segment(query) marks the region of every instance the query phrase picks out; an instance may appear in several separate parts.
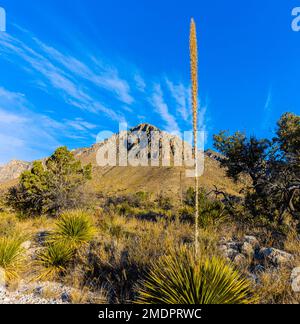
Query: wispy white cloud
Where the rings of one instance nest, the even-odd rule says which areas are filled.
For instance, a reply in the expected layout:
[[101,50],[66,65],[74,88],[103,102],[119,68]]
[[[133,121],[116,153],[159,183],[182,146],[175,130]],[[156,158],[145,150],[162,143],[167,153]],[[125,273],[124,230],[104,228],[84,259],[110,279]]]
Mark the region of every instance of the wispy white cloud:
[[137,72],[134,76],[134,81],[135,79],[136,86],[139,91],[143,93],[145,92],[146,88],[147,87],[146,82],[142,76],[138,73]]
[[[85,120],[87,112],[96,115],[89,119],[93,121],[101,115],[101,121],[128,122],[133,125],[142,121],[153,123],[159,127],[162,121],[167,132],[179,132],[182,125],[191,127],[191,95],[190,87],[182,82],[162,76],[160,83],[155,81],[157,77],[146,75],[138,68],[129,64],[120,65],[119,60],[113,64],[102,56],[98,55],[87,49],[85,54],[69,53],[61,48],[52,46],[42,41],[29,32],[18,27],[21,36],[17,37],[10,33],[0,33],[1,58],[21,68],[29,84],[46,93],[62,103],[61,107],[68,108],[67,117],[63,112],[59,115],[61,120],[49,118],[58,112],[51,102],[41,107],[41,111],[38,115],[34,106],[29,102],[24,94],[0,89],[0,135],[2,139],[0,146],[5,145],[5,139],[11,136],[12,149],[26,145],[28,149],[23,148],[23,152],[43,152],[47,148],[60,145],[60,139],[83,139],[92,136],[98,126]],[[207,122],[206,107],[202,107],[200,111],[201,129],[207,129]],[[18,130],[14,135],[9,129],[9,125],[18,125]],[[162,119],[157,121],[157,114]],[[78,108],[70,111],[70,107]],[[11,112],[12,107],[16,108]]]
[[[120,78],[116,69],[107,68],[105,71],[99,71],[99,74],[95,74],[90,67],[75,58],[62,53],[57,50],[46,45],[40,41],[34,38],[36,46],[29,47],[26,43],[12,36],[2,33],[0,36],[0,44],[2,48],[2,52],[8,60],[12,60],[12,57],[16,57],[24,62],[21,66],[27,72],[35,72],[34,76],[38,81],[38,87],[48,92],[53,88],[59,91],[66,104],[94,113],[101,112],[107,115],[110,119],[118,121],[125,119],[120,112],[114,111],[116,110],[109,108],[95,93],[98,86],[114,94],[115,99],[127,104],[132,104],[134,100],[129,94],[130,90],[128,83]],[[89,81],[90,84],[83,82],[83,79]]]
[[111,92],[116,95],[119,101],[128,104],[132,104],[134,100],[130,93],[130,87],[127,81],[121,78],[117,69],[112,67],[108,65],[100,64],[93,65],[93,68],[74,57],[63,53],[54,48],[47,45],[34,37],[35,42],[39,47],[48,57],[50,59],[62,65],[67,71],[72,73],[75,76],[89,81],[98,87],[106,90]]
[[74,120],[66,120],[65,123],[66,124],[71,127],[75,129],[75,130],[82,131],[89,131],[94,129],[97,128],[97,125],[95,125],[86,121],[85,121],[81,118],[77,118]]
[[170,113],[169,108],[166,102],[165,103],[163,92],[160,84],[155,84],[154,86],[154,90],[152,96],[150,100],[154,108],[166,125],[166,129],[165,130],[171,133],[175,133],[173,132],[179,133],[180,129],[178,124],[174,116]]
[[1,102],[13,102],[17,103],[18,108],[19,107],[24,104],[25,100],[26,102],[25,96],[24,94],[10,91],[0,86],[0,96]]
[[263,130],[270,130],[272,121],[272,108],[273,94],[272,87],[270,86],[268,91],[266,100],[264,105],[263,112],[263,118],[262,122],[261,127]]
[[0,123],[3,125],[14,125],[23,123],[27,121],[28,120],[24,117],[16,115],[6,111],[2,110],[0,106]]
[[176,105],[177,115],[178,113],[185,122],[189,121],[189,119],[191,115],[191,88],[186,86],[182,83],[175,84],[175,83],[168,79],[166,79],[166,83],[171,95],[175,101]]
[[12,159],[17,159],[32,160],[37,158],[41,158],[42,153],[46,155],[62,144],[59,138],[73,138],[81,139],[94,138],[91,131],[95,130],[97,126],[80,118],[73,120],[67,120],[57,121],[45,115],[35,113],[31,110],[32,105],[23,94],[12,92],[4,88],[0,87],[0,163],[5,163]]
[[272,98],[272,90],[270,89],[267,96],[266,102],[264,108],[265,110],[270,109]]
[[[30,160],[39,156],[37,155],[47,151],[47,149],[56,147],[60,144],[45,126],[41,118],[39,118],[29,111],[26,111],[26,100],[23,95],[11,92],[1,88],[0,103],[0,163],[5,163],[12,159],[19,159]],[[13,106],[15,110],[11,110]]]
[[208,119],[207,115],[208,111],[208,107],[207,103],[203,104],[200,100],[199,114],[198,118],[199,122],[199,130],[206,131],[207,131],[207,125]]

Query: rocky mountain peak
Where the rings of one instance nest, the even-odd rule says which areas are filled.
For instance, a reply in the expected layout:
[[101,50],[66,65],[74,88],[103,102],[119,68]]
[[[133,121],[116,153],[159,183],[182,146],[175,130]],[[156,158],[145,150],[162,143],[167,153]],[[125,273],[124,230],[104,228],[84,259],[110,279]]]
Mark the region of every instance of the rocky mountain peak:
[[4,183],[4,182],[16,179],[25,171],[28,170],[32,167],[32,163],[16,160],[12,160],[7,164],[3,166],[0,166],[0,183]]
[[160,132],[162,131],[158,128],[150,124],[144,123],[142,124],[141,124],[133,128],[131,128],[129,132],[131,133],[138,132],[138,133],[141,132],[146,132],[147,134],[154,131],[158,131]]

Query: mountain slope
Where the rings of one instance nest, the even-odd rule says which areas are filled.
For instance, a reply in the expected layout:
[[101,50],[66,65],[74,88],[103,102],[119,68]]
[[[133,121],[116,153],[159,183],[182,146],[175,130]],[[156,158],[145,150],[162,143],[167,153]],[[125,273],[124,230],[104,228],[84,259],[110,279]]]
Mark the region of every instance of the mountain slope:
[[[97,151],[107,145],[114,145],[110,143],[118,143],[126,135],[135,139],[127,144],[127,150],[129,155],[135,150],[138,144],[138,139],[144,131],[148,139],[148,146],[145,151],[138,154],[151,154],[151,132],[157,132],[160,136],[164,136],[170,144],[171,162],[174,157],[174,153],[183,143],[181,139],[173,135],[161,131],[153,125],[143,124],[129,130],[127,133],[116,134],[110,138],[89,148],[83,148],[74,151],[74,155],[85,164],[91,163],[93,166],[93,179],[90,184],[92,191],[114,194],[123,192],[126,193],[141,191],[146,191],[156,193],[162,192],[174,196],[178,196],[189,187],[194,186],[194,179],[185,177],[186,167],[176,167],[172,166],[166,167],[159,166],[155,167],[134,167],[130,166],[124,167],[117,166],[109,167],[111,166],[102,167],[97,165]],[[200,185],[210,190],[216,186],[220,189],[224,190],[233,195],[238,195],[239,189],[237,185],[227,178],[219,163],[220,154],[208,150],[205,156],[205,170],[204,174],[200,179]],[[0,169],[0,183],[2,188],[16,183],[15,179],[24,171],[31,167],[30,163],[18,161],[13,161]],[[160,142],[159,151],[160,163],[161,161],[162,151]]]
[[[118,166],[112,167],[101,167],[97,166],[97,152],[104,144],[109,145],[110,140],[119,143],[120,134],[116,134],[105,142],[97,144],[90,148],[77,150],[73,153],[85,164],[92,163],[93,167],[93,175],[92,186],[98,191],[108,193],[146,191],[156,193],[162,192],[172,195],[180,196],[181,192],[194,185],[194,178],[186,178],[186,167],[176,167],[172,166],[168,167],[130,167],[132,166],[122,167]],[[219,161],[221,156],[217,153],[210,150],[205,154],[205,169],[204,174],[200,179],[200,186],[204,187],[208,190],[214,189],[214,185],[232,195],[239,195],[239,187],[227,178],[223,169],[221,169]],[[148,134],[149,145],[151,146],[151,139],[150,132],[154,131],[166,137],[170,144],[170,150],[172,153],[180,146],[182,146],[182,140],[175,136],[161,131],[153,125],[143,124],[131,129],[128,133],[128,137],[133,133],[139,137],[142,131]],[[128,144],[128,153],[135,148],[136,143],[132,145]],[[152,152],[149,147],[147,153]],[[161,157],[161,148],[160,150],[160,159]]]
[[12,160],[12,161],[5,165],[1,167],[0,168],[0,183],[4,183],[18,178],[21,174],[23,172],[30,169],[32,165],[32,163],[24,162],[25,161]]

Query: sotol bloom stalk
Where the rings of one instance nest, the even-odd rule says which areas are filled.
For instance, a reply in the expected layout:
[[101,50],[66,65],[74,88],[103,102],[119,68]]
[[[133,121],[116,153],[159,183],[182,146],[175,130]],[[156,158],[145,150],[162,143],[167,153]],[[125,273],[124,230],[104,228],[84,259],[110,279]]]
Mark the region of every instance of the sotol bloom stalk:
[[199,249],[199,231],[198,227],[199,223],[199,188],[198,165],[198,52],[197,41],[196,26],[194,21],[192,18],[191,22],[190,33],[190,48],[191,68],[192,90],[192,98],[193,120],[194,146],[195,170],[195,250],[197,255]]

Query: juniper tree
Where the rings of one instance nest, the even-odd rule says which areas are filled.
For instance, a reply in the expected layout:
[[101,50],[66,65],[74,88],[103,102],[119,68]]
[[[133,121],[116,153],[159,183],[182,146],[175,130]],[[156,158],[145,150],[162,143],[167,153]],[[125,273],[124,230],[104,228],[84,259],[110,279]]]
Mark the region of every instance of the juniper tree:
[[91,165],[83,166],[65,146],[57,149],[51,157],[47,159],[44,163],[40,161],[34,162],[33,167],[30,171],[25,171],[20,178],[19,184],[10,190],[8,196],[8,203],[17,210],[25,214],[57,214],[63,210],[78,207],[82,202],[82,194],[81,189],[86,182],[91,178]]
[[231,135],[224,131],[214,136],[214,144],[217,150],[221,152],[224,156],[221,160],[221,166],[225,168],[228,176],[234,180],[237,181],[244,176],[248,179],[248,186],[244,187],[245,195],[245,205],[250,212],[254,217],[265,216],[271,221],[283,224],[286,214],[292,215],[294,219],[300,220],[300,116],[290,113],[286,113],[281,118],[277,124],[276,137],[271,140],[263,139],[258,139],[252,135],[249,139],[245,134],[238,132],[233,135]]

